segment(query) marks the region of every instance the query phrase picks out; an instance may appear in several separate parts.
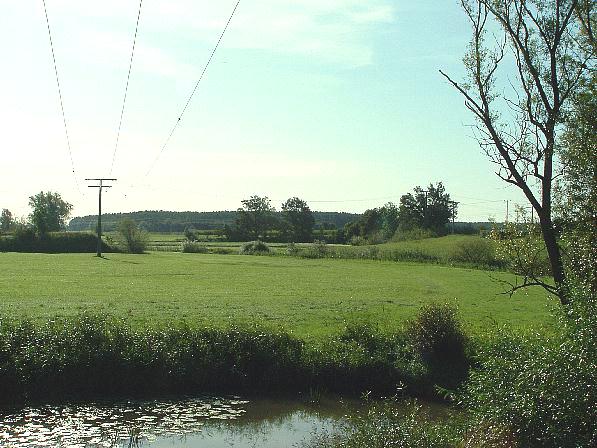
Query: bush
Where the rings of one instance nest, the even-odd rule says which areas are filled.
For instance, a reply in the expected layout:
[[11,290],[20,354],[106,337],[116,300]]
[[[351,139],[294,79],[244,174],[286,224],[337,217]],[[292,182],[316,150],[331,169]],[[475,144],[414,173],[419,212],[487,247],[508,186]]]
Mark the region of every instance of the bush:
[[208,249],[207,247],[196,242],[190,241],[184,241],[182,245],[182,252],[185,253],[208,253]]
[[298,256],[300,252],[300,248],[293,242],[292,242],[288,244],[286,248],[286,254],[290,256]]
[[119,223],[118,228],[122,244],[125,250],[130,253],[142,253],[146,250],[147,244],[147,235],[145,231],[140,230],[134,221],[130,219],[124,219]]
[[103,316],[81,316],[35,323],[0,320],[0,405],[14,399],[79,398],[175,393],[305,392],[311,390],[357,394],[367,391],[382,394],[394,394],[401,383],[412,393],[428,393],[429,389],[417,387],[425,383],[422,372],[410,368],[413,355],[403,334],[388,336],[367,326],[354,326],[319,346],[311,345],[285,332],[251,326],[220,329],[190,327],[183,323],[170,327],[136,329],[129,326],[124,320]]
[[480,238],[472,238],[459,242],[456,246],[451,258],[453,260],[457,262],[475,264],[485,266],[494,266],[497,262],[495,254],[495,249],[491,242]]
[[370,246],[359,249],[357,252],[357,258],[362,259],[367,259],[371,260],[380,259],[381,255],[381,250],[380,252],[379,247],[373,246]]
[[306,448],[384,448],[388,447],[399,448],[455,448],[460,447],[461,425],[445,423],[431,420],[421,406],[415,402],[406,403],[393,399],[375,405],[366,410],[351,417],[334,433],[317,435],[310,441],[302,446]]
[[239,254],[244,255],[261,255],[270,254],[271,250],[269,246],[265,243],[261,241],[257,240],[258,241],[252,241],[242,244],[239,250]]
[[187,241],[192,242],[194,242],[198,240],[198,238],[196,230],[192,227],[186,227],[184,231],[184,235]]
[[[33,235],[32,239],[26,238],[0,238],[0,252],[50,253],[95,253],[97,246],[97,235],[87,232],[53,232],[48,234],[42,239],[38,238]],[[118,252],[117,248],[102,240],[102,251],[107,253],[112,252]]]
[[314,259],[324,258],[328,256],[329,252],[326,241],[321,240],[316,240],[306,248],[306,249],[302,251],[301,255],[305,258],[316,258]]
[[412,395],[431,397],[434,393],[427,380],[426,374],[417,364],[413,353],[404,334],[398,333],[392,335],[384,334],[372,326],[360,324],[349,324],[343,332],[332,337],[320,345],[305,347],[305,363],[312,372],[312,385],[318,389],[333,393],[344,393],[359,394],[365,391],[371,391],[378,395],[389,396],[395,394],[398,388],[406,389]]
[[[508,437],[517,441],[513,446],[528,448],[587,448],[597,446],[597,343],[594,336],[595,318],[572,328],[549,335],[532,334],[524,335],[500,334],[480,352],[480,368],[472,373],[462,401],[471,411],[479,426],[486,427],[484,438]],[[561,325],[571,326],[569,322]]]
[[350,245],[355,246],[359,246],[366,245],[368,244],[367,240],[364,237],[357,235],[350,238]]
[[430,304],[422,307],[417,317],[409,323],[407,332],[411,338],[415,351],[428,370],[432,381],[443,388],[454,389],[459,386],[467,378],[469,367],[469,357],[467,353],[468,339],[464,332],[458,319],[457,312],[455,308],[447,304]]
[[387,239],[382,231],[378,231],[368,235],[367,242],[367,244],[372,245],[376,245],[386,243]]
[[15,324],[0,320],[0,401],[3,405],[7,400],[24,398],[81,397],[151,394],[216,391],[256,391],[295,390],[306,383],[301,362],[302,342],[284,333],[267,331],[258,328],[194,329],[184,326],[151,330],[134,331],[122,321],[104,316],[82,316],[65,320],[53,320],[35,326],[27,322]]
[[36,233],[34,227],[27,224],[18,223],[14,230],[14,237],[18,242],[23,243],[32,243],[36,238]]

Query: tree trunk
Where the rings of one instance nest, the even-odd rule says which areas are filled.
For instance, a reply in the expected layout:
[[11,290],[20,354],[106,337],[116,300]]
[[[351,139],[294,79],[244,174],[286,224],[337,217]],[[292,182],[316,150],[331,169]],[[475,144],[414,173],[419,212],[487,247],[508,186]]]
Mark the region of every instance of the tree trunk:
[[561,305],[568,305],[570,301],[566,285],[566,277],[563,265],[560,248],[557,241],[556,232],[553,226],[552,220],[548,217],[542,216],[543,214],[539,215],[539,216],[542,233],[549,259],[554,280],[558,293],[557,292]]

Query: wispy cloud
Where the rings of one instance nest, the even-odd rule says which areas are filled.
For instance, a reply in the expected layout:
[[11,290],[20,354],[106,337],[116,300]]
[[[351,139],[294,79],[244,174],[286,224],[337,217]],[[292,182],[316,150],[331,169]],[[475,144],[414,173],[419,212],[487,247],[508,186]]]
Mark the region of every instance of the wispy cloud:
[[[353,67],[372,64],[374,56],[374,33],[378,27],[395,21],[395,7],[387,0],[358,1],[354,0],[296,0],[292,2],[282,2],[278,0],[258,0],[241,3],[228,34],[222,45],[228,48],[251,49],[305,57],[315,61]],[[158,63],[152,64],[146,61],[146,69],[166,73],[180,69],[176,56],[171,54],[171,45],[186,47],[213,43],[221,31],[237,0],[213,1],[181,0],[174,2],[169,1],[145,0],[140,31],[140,58],[152,56]],[[116,52],[123,48],[128,51],[131,36],[125,36],[125,31],[134,25],[136,2],[125,2],[114,0],[104,0],[100,8],[91,10],[80,2],[62,1],[55,6],[54,15],[65,17],[65,13],[70,21],[80,19],[80,37],[84,39],[84,34],[94,30],[103,34],[103,39],[114,45]]]

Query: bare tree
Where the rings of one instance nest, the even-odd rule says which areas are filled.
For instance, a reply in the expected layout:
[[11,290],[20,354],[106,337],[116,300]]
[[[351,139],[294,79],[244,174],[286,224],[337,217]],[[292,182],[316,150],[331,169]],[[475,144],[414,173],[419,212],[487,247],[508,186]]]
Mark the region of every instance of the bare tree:
[[[464,96],[466,106],[477,119],[476,130],[479,143],[492,162],[498,166],[496,174],[505,181],[520,188],[538,216],[549,259],[555,287],[538,276],[527,278],[518,288],[537,284],[558,296],[562,304],[569,303],[562,253],[552,215],[553,183],[561,173],[557,160],[558,136],[569,101],[581,82],[594,69],[595,49],[592,31],[592,0],[460,0],[472,26],[473,36],[464,62],[469,78],[461,84],[440,70],[441,74]],[[514,77],[498,78],[508,72],[508,54],[514,58]],[[509,81],[510,88],[496,86],[501,79]]]

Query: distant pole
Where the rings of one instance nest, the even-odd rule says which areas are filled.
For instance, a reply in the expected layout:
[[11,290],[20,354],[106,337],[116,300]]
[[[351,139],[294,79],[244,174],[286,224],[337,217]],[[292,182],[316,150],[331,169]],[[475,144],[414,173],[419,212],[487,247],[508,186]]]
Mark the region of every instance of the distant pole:
[[509,200],[504,201],[506,202],[506,223],[510,222],[509,221]]
[[425,196],[424,205],[423,214],[424,226],[426,223],[427,214],[428,202],[428,190],[422,190],[422,194],[423,192]]
[[451,206],[452,222],[452,234],[456,233],[455,232],[455,214],[456,208],[459,203],[460,202],[454,201],[450,201]]
[[84,179],[87,181],[98,181],[100,185],[89,185],[88,188],[98,188],[99,192],[98,205],[98,212],[97,235],[97,244],[96,257],[102,257],[102,226],[101,222],[102,208],[102,190],[105,188],[111,188],[111,186],[102,184],[105,181],[115,181],[118,179],[110,178],[97,178],[93,179]]

